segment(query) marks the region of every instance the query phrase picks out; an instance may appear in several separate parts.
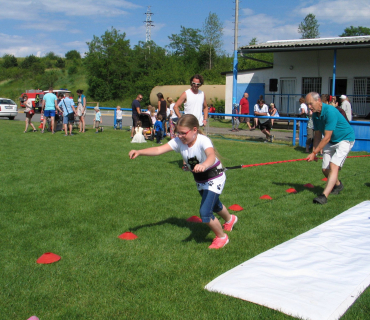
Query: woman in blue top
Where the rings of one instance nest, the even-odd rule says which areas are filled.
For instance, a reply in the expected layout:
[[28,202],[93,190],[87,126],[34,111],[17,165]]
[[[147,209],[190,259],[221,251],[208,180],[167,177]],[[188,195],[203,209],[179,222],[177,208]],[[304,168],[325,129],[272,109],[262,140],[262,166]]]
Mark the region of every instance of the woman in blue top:
[[78,91],[77,89],[78,98],[79,96],[78,101],[77,114],[79,117],[79,132],[85,132],[85,124],[86,106],[86,98],[83,94],[83,90],[79,89]]

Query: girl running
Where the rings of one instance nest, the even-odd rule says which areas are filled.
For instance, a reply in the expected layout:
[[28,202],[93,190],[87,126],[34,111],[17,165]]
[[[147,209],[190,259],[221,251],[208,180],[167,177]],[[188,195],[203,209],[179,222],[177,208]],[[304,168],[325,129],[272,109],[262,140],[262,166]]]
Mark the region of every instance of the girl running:
[[[130,150],[129,155],[130,159],[134,159],[139,156],[155,156],[163,154],[167,152],[174,151],[181,153],[183,159],[191,172],[193,173],[197,188],[202,198],[200,206],[200,216],[203,223],[207,224],[216,236],[209,248],[212,249],[218,249],[224,247],[229,241],[228,235],[223,231],[231,231],[238,219],[235,215],[230,215],[226,207],[220,202],[219,197],[222,192],[225,183],[226,177],[220,161],[216,156],[211,140],[200,132],[197,118],[189,113],[181,117],[178,121],[176,138],[161,146],[140,150]],[[220,222],[213,214],[215,211],[225,222],[222,229]]]

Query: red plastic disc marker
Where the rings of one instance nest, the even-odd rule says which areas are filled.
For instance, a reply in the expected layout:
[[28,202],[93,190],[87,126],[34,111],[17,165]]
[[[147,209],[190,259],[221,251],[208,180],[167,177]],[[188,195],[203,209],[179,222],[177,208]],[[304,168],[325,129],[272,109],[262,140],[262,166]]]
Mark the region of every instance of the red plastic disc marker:
[[60,260],[61,258],[60,256],[50,252],[46,252],[48,253],[44,253],[40,258],[38,258],[36,262],[40,264],[48,264],[56,262]]
[[271,200],[273,199],[268,195],[264,195],[260,197],[260,199]]
[[244,210],[244,208],[237,204],[232,204],[234,205],[231,205],[228,209],[235,211],[240,211]]
[[305,184],[304,187],[309,188],[314,188],[314,186],[312,184],[308,183],[309,184]]
[[134,240],[138,238],[138,236],[137,236],[131,232],[126,232],[122,234],[117,237],[124,240]]
[[200,217],[196,216],[191,216],[191,217],[186,220],[186,221],[196,223],[202,223],[202,221]]

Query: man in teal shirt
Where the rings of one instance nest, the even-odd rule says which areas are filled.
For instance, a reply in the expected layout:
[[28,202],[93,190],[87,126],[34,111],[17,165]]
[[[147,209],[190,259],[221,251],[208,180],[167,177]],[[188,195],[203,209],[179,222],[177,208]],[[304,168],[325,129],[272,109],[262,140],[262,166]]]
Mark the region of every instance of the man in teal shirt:
[[52,132],[54,135],[55,131],[55,111],[57,107],[57,96],[53,93],[53,89],[51,86],[48,93],[44,95],[42,103],[42,113],[44,118],[43,121],[43,130],[40,132],[44,133],[44,131],[46,123],[46,118],[49,117],[51,118],[51,122]]
[[323,204],[327,203],[328,194],[339,194],[344,188],[342,182],[338,180],[338,173],[355,142],[355,135],[351,126],[335,107],[322,103],[319,93],[314,92],[308,93],[305,100],[307,105],[313,113],[312,119],[314,126],[314,140],[312,153],[307,157],[307,161],[311,161],[315,160],[316,154],[323,150],[323,155],[322,172],[328,180],[325,188],[322,194],[317,197],[313,200],[314,203]]

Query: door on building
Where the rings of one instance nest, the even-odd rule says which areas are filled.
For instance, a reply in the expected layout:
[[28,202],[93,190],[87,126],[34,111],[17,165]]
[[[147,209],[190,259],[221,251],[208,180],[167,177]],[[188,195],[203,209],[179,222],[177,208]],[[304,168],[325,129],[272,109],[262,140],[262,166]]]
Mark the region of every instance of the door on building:
[[296,105],[298,100],[295,94],[296,90],[296,79],[294,78],[280,78],[280,93],[281,95],[279,101],[279,105],[277,105],[280,114],[284,114],[289,115],[298,113],[298,108],[297,110]]
[[[347,79],[336,79],[335,84],[335,96],[339,97],[341,94],[346,95],[347,93]],[[330,81],[329,85],[330,87],[329,94],[332,94],[333,83],[332,78],[328,81]]]

